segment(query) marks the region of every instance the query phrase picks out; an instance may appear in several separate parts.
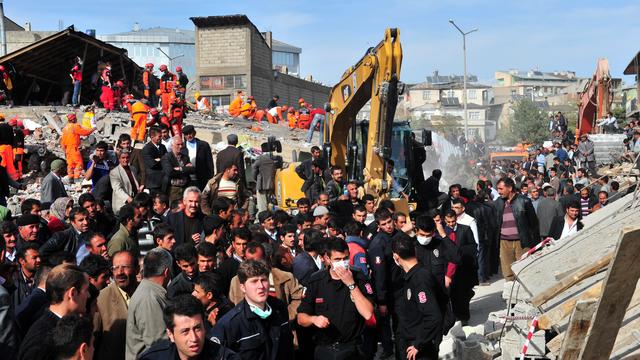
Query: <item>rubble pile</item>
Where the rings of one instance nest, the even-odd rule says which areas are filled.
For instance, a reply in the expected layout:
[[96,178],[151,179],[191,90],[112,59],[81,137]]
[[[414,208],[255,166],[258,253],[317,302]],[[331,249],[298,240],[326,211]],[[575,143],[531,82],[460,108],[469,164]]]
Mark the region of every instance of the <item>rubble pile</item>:
[[[25,148],[28,155],[38,155],[33,157],[21,181],[27,185],[26,190],[14,191],[13,196],[7,200],[9,209],[18,214],[20,203],[27,198],[40,198],[40,182],[49,170],[49,164],[56,158],[65,158],[59,142],[62,130],[66,124],[65,116],[72,110],[66,107],[37,106],[33,107],[16,107],[3,111],[6,119],[16,116],[25,122],[33,133],[25,138]],[[260,145],[265,142],[269,136],[275,136],[283,145],[282,157],[285,162],[295,161],[294,151],[307,150],[312,146],[304,141],[306,130],[297,129],[291,130],[284,124],[257,123],[241,118],[234,118],[222,113],[215,113],[206,115],[195,112],[187,113],[184,124],[192,124],[196,129],[198,138],[211,144],[214,154],[226,147],[226,136],[231,133],[237,134],[243,149],[254,149],[253,153],[259,153]],[[97,131],[82,140],[82,152],[85,158],[93,152],[93,148],[98,141],[103,140],[114,146],[120,134],[131,132],[130,116],[128,112],[107,112],[103,109],[96,109],[96,117]],[[81,182],[71,183],[65,178],[69,195],[75,199],[83,192]],[[319,134],[314,134],[315,143],[319,144]],[[83,114],[77,109],[76,115],[80,120]],[[135,146],[141,148],[142,143]]]

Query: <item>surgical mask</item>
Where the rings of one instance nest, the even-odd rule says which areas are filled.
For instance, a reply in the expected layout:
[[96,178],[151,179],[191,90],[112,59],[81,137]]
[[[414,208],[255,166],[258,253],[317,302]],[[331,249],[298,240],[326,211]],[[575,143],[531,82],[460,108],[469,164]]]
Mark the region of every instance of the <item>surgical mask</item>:
[[432,240],[432,236],[419,236],[418,234],[417,238],[417,242],[418,241],[420,245],[428,245]]
[[258,307],[251,304],[249,304],[250,308],[251,311],[255,314],[262,319],[266,319],[270,316],[272,312],[272,308],[267,304],[265,304],[265,310],[261,309]]
[[349,260],[342,260],[340,261],[336,261],[332,262],[332,268],[335,269],[340,268],[345,269],[349,269]]

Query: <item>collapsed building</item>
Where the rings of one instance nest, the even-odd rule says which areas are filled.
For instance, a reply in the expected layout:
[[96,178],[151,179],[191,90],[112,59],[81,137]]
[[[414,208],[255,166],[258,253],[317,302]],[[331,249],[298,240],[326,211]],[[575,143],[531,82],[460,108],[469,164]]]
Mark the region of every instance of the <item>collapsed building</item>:
[[94,85],[98,75],[98,67],[100,63],[111,63],[112,79],[123,80],[129,87],[132,93],[138,98],[142,92],[140,87],[143,69],[127,56],[126,50],[108,44],[82,32],[76,31],[73,26],[39,40],[4,56],[0,57],[0,61],[11,74],[14,87],[13,98],[15,104],[64,104],[65,93],[69,103],[73,86],[69,73],[77,56],[83,63],[83,79],[81,91],[81,103],[92,103],[95,98],[97,90]]

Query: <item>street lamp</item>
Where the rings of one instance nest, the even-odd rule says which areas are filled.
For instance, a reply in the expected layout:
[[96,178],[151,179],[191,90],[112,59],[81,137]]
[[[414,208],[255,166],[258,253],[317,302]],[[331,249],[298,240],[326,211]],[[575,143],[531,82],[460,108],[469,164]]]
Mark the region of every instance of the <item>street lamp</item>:
[[465,141],[468,141],[468,123],[467,100],[467,71],[466,48],[466,35],[479,30],[475,28],[467,32],[465,32],[455,23],[453,19],[449,19],[449,23],[450,23],[462,34],[463,40],[463,47],[464,67],[463,90],[463,95],[464,117],[464,125]]

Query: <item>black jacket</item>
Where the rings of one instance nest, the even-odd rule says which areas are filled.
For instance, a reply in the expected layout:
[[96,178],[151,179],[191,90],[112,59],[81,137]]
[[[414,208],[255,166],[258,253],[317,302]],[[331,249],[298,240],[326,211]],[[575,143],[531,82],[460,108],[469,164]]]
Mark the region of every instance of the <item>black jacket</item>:
[[21,269],[19,269],[14,272],[13,279],[13,283],[16,288],[12,293],[13,309],[17,309],[20,304],[24,302],[31,293],[36,286],[33,282],[30,287],[26,282]]
[[269,296],[266,303],[272,308],[272,314],[264,320],[252,312],[248,304],[243,300],[220,320],[212,330],[212,340],[216,341],[234,351],[244,360],[289,360],[294,358],[293,349],[293,338],[290,326],[287,306],[281,301],[273,297]]
[[377,233],[369,245],[367,251],[367,258],[371,271],[371,277],[377,305],[387,305],[392,303],[399,291],[402,290],[404,274],[402,270],[393,260],[391,245],[392,245],[392,237],[388,234],[382,231]]
[[195,166],[185,166],[190,163],[189,157],[183,153],[180,154],[180,157],[184,166],[181,167],[180,170],[176,170],[173,168],[179,167],[179,163],[175,155],[171,152],[167,152],[167,153],[163,155],[162,160],[163,178],[162,191],[167,192],[171,185],[171,179],[183,179],[187,185],[190,180],[190,174],[195,172]]
[[142,156],[145,167],[145,187],[151,189],[160,189],[162,186],[163,177],[164,177],[162,166],[162,158],[167,152],[167,150],[161,142],[158,149],[152,142],[148,142],[142,149]]
[[[193,243],[192,238],[186,238],[185,231],[185,217],[184,210],[176,213],[170,213],[167,218],[167,223],[172,227],[174,231],[174,236],[176,241],[175,246],[185,243]],[[200,212],[197,212],[195,217],[198,221],[200,225],[199,233],[204,231],[202,224],[205,215]]]
[[222,294],[229,297],[230,284],[234,276],[236,276],[240,263],[236,258],[232,256],[222,262],[217,270],[220,277],[219,289],[220,289]]
[[196,138],[196,158],[195,162],[196,174],[196,180],[198,188],[202,191],[206,185],[209,180],[214,176],[215,172],[211,148],[209,144],[203,141]]
[[[155,343],[141,354],[139,357],[140,360],[178,360],[179,358],[175,343],[165,339],[163,339]],[[239,360],[240,358],[236,353],[214,342],[209,339],[205,339],[204,346],[202,351],[197,359],[200,360]]]
[[302,252],[294,258],[293,265],[293,274],[295,278],[299,281],[302,286],[308,286],[311,275],[320,270],[311,256],[306,252]]
[[473,286],[478,284],[477,269],[477,245],[470,227],[462,224],[457,224],[455,230],[457,245],[457,258],[458,258],[456,271],[453,278],[453,282],[465,286],[472,288]]
[[79,239],[79,235],[74,227],[70,226],[68,229],[55,233],[40,249],[40,255],[44,258],[54,253],[62,251],[68,252],[75,256],[78,250],[79,246],[81,246]]
[[[553,218],[550,228],[548,236],[556,240],[560,239],[565,223],[565,215],[561,216],[557,216]],[[577,230],[580,231],[583,227],[581,219],[577,219],[578,222],[577,226]]]
[[48,340],[48,333],[56,326],[60,319],[57,315],[48,310],[46,310],[38,320],[32,325],[22,341],[18,357],[19,360],[33,360],[48,359],[51,355],[51,347]]
[[243,151],[238,148],[234,146],[229,146],[217,154],[215,167],[216,171],[216,174],[223,172],[230,165],[234,164],[238,167],[239,175],[242,181],[246,183],[245,172],[244,159],[243,155]]
[[49,304],[49,301],[44,290],[36,287],[31,293],[19,306],[15,308],[15,320],[22,339],[35,321],[42,316]]
[[173,278],[167,287],[167,298],[170,300],[180,295],[191,294],[194,288],[194,284],[198,277],[197,272],[194,276],[193,279],[189,279],[184,272],[180,272],[178,275]]
[[[520,194],[516,194],[511,201],[511,205],[516,223],[521,245],[524,248],[532,248],[540,242],[539,227],[538,219],[530,199],[527,198]],[[496,229],[498,240],[500,235],[500,230],[502,226],[503,218],[503,214],[505,206],[505,199],[499,197],[495,202],[497,211],[496,216]]]

